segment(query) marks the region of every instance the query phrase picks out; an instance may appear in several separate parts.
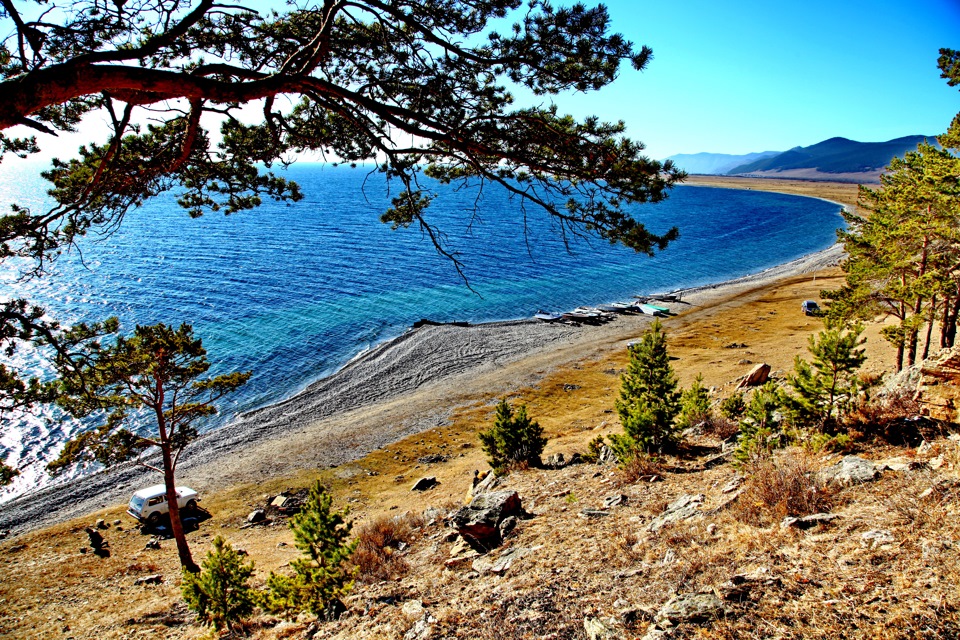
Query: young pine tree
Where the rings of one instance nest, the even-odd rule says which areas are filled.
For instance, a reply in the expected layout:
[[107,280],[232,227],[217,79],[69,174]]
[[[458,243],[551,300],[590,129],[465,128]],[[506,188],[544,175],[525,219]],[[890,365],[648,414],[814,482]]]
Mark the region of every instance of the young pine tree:
[[810,337],[808,349],[814,360],[811,364],[797,356],[795,363],[795,372],[787,378],[791,389],[783,395],[783,404],[793,422],[799,426],[810,426],[822,429],[834,423],[840,415],[850,407],[859,392],[859,382],[856,373],[866,359],[864,349],[858,348],[865,343],[865,339],[861,339],[862,325],[856,325],[849,328],[828,324],[827,328],[815,337]]
[[201,563],[201,571],[197,574],[183,569],[181,591],[189,609],[196,612],[201,623],[213,626],[216,631],[239,627],[244,618],[250,615],[254,610],[256,601],[256,592],[249,586],[248,581],[253,572],[253,562],[245,563],[239,553],[221,537],[217,536],[213,541],[213,548]]
[[625,433],[610,436],[611,444],[619,459],[624,462],[641,452],[650,453],[660,451],[676,442],[678,433],[674,420],[679,410],[680,393],[677,389],[677,379],[670,364],[665,335],[659,321],[655,321],[637,344],[630,348],[630,361],[626,372],[621,377],[621,391],[616,406]]
[[744,464],[769,455],[771,448],[770,437],[779,426],[777,420],[777,412],[781,407],[781,396],[774,382],[768,382],[761,387],[755,390],[749,402],[744,409],[739,425],[740,436],[737,447],[733,455],[738,464]]
[[681,430],[696,426],[709,418],[711,414],[709,392],[703,385],[702,374],[698,374],[690,388],[683,391],[680,398],[680,409],[676,427]]
[[268,591],[265,598],[265,607],[272,612],[292,615],[304,611],[330,619],[333,605],[352,588],[356,568],[348,566],[348,562],[357,545],[357,540],[348,542],[353,523],[345,520],[349,510],[331,511],[332,497],[318,480],[312,489],[300,512],[291,518],[289,525],[294,533],[295,544],[304,555],[290,563],[294,573],[291,577],[272,573],[267,580]]
[[539,424],[528,417],[525,405],[520,405],[515,413],[505,399],[501,400],[497,407],[494,425],[489,430],[478,433],[483,450],[488,456],[488,461],[495,472],[499,473],[508,467],[515,464],[540,465],[542,453],[547,441]]

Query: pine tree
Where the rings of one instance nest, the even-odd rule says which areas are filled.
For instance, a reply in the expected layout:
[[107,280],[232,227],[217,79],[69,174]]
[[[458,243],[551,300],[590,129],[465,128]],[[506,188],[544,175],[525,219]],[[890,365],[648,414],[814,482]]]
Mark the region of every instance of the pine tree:
[[[192,327],[186,323],[177,328],[162,324],[137,327],[131,337],[118,336],[114,345],[105,345],[88,334],[85,327],[70,330],[88,338],[85,348],[87,355],[79,367],[71,360],[58,357],[56,362],[60,375],[58,403],[74,416],[102,418],[102,424],[68,441],[57,459],[48,465],[48,470],[57,473],[72,465],[96,463],[111,465],[131,459],[163,475],[171,529],[176,542],[181,565],[191,571],[196,571],[179,515],[175,480],[176,468],[182,451],[197,434],[196,422],[217,413],[216,402],[246,383],[251,374],[235,372],[208,378],[201,378],[211,367],[201,340],[194,337]],[[132,420],[128,412],[142,409],[154,422],[153,432],[135,432],[124,427]],[[159,449],[159,464],[141,459],[141,454],[154,447]]]
[[541,455],[548,440],[543,435],[543,430],[537,422],[531,420],[527,415],[526,406],[521,404],[517,409],[515,414],[506,400],[501,400],[497,407],[493,428],[478,434],[483,450],[488,456],[488,461],[495,472],[499,473],[513,464],[526,464],[530,466],[539,466],[541,462]]
[[676,442],[678,433],[673,421],[679,410],[680,393],[677,389],[677,378],[670,364],[666,340],[661,324],[658,319],[630,349],[630,359],[627,370],[621,377],[620,397],[615,404],[625,433],[610,436],[611,444],[619,459],[624,462],[640,452],[650,453],[660,451]]
[[0,487],[2,487],[12,483],[14,478],[20,475],[20,471],[16,468],[12,467],[1,461],[0,462]]
[[353,523],[345,520],[349,510],[331,511],[332,497],[318,480],[312,488],[300,512],[291,518],[289,525],[293,532],[296,546],[304,555],[290,563],[294,573],[291,577],[272,573],[268,579],[265,606],[271,611],[288,615],[306,611],[329,619],[333,607],[352,587],[356,568],[348,566],[348,562],[357,545],[357,540],[348,542]]
[[834,422],[853,402],[859,390],[859,381],[855,374],[866,359],[864,349],[858,348],[866,342],[860,337],[863,329],[862,324],[847,328],[830,324],[816,336],[810,336],[808,350],[813,357],[812,364],[797,356],[795,363],[795,373],[787,377],[791,392],[783,394],[783,403],[793,422],[801,426],[813,426],[822,428]]
[[695,426],[710,417],[710,399],[708,391],[703,385],[703,379],[702,374],[698,374],[690,388],[683,391],[680,398],[680,409],[677,424],[678,429],[682,430]]
[[219,535],[213,541],[213,549],[209,551],[201,564],[201,570],[198,574],[183,570],[181,591],[189,609],[196,612],[201,623],[211,625],[218,631],[239,626],[244,618],[250,615],[256,607],[256,591],[247,583],[254,570],[252,562],[246,563],[238,552]]
[[782,405],[781,396],[774,382],[770,381],[754,391],[749,402],[746,406],[739,424],[739,437],[737,447],[733,455],[738,464],[744,464],[758,457],[769,455],[772,446],[771,437],[778,426],[778,412]]

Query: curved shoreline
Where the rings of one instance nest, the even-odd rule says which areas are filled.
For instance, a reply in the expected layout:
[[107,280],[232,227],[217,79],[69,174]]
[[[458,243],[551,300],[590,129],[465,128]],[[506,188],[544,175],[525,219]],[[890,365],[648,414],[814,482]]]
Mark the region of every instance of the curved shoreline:
[[[283,476],[304,469],[343,464],[408,436],[445,423],[452,410],[487,394],[505,394],[541,378],[544,372],[614,346],[635,336],[651,318],[643,316],[623,316],[603,326],[547,324],[531,319],[466,325],[427,325],[412,329],[355,357],[334,374],[316,381],[288,399],[243,414],[234,421],[192,443],[177,472],[179,480],[206,492],[236,484]],[[129,462],[109,470],[27,494],[0,505],[0,529],[27,531],[126,501],[132,491],[145,482],[154,482],[155,474]],[[817,271],[840,262],[843,248],[835,244],[822,251],[734,280],[683,290],[683,302],[671,308],[686,315],[735,295],[787,277]]]

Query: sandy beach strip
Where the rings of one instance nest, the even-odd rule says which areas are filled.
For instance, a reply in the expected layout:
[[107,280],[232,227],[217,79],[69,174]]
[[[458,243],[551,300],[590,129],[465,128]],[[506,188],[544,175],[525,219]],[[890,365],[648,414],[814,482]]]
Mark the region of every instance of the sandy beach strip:
[[[318,381],[290,399],[240,416],[237,420],[196,440],[185,452],[177,472],[178,482],[208,492],[239,484],[287,476],[303,470],[342,464],[411,435],[445,423],[453,410],[490,394],[505,395],[536,382],[553,369],[613,349],[620,349],[650,322],[649,316],[626,315],[599,326],[558,324],[527,320],[467,325],[427,325],[410,331],[359,356],[335,374]],[[53,486],[0,505],[0,529],[25,530],[41,527],[125,501],[136,488],[159,481],[155,473],[130,463],[67,483]],[[685,291],[681,303],[670,304],[672,311],[690,319],[724,300],[791,276],[816,271],[838,263],[843,256],[839,245],[750,276]]]

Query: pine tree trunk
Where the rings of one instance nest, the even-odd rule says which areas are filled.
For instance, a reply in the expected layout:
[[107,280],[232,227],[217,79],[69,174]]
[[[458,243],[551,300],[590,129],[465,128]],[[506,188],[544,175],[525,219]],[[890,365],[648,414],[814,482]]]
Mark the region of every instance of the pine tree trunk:
[[930,312],[927,324],[927,328],[924,348],[921,360],[926,360],[929,356],[930,347],[932,336],[933,328],[936,316],[937,295],[935,295],[931,298],[930,307]]
[[176,491],[174,474],[169,446],[161,447],[163,462],[164,477],[171,529],[176,543],[181,566],[192,573],[197,573],[200,569],[194,562],[183,529],[180,517],[178,499]]
[[945,322],[945,334],[944,347],[952,347],[955,345],[955,341],[957,329],[957,323],[958,315],[960,315],[960,294],[958,294],[953,303],[950,313]]

